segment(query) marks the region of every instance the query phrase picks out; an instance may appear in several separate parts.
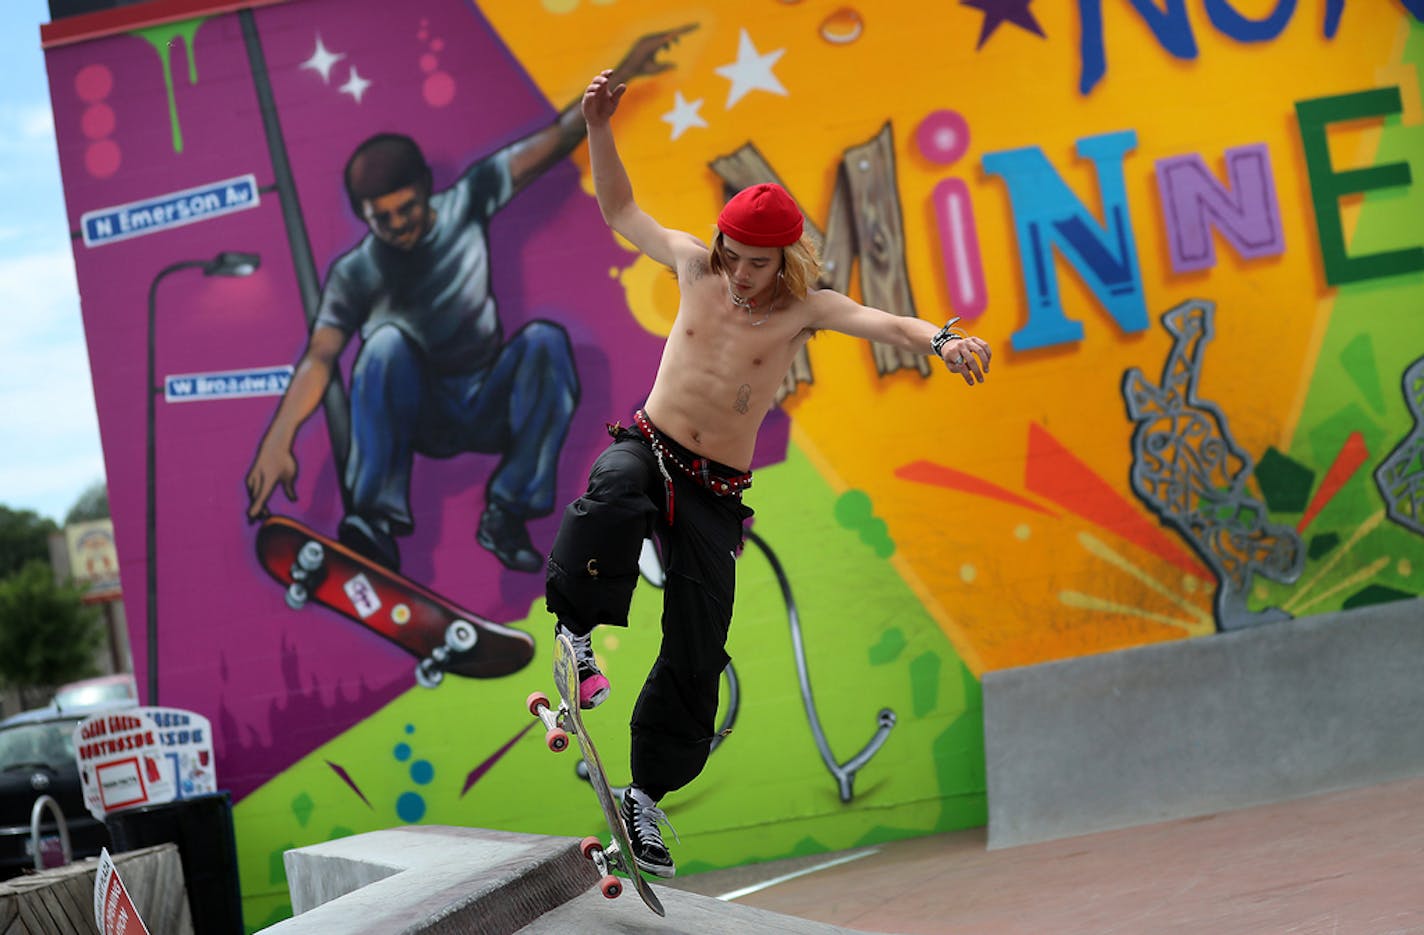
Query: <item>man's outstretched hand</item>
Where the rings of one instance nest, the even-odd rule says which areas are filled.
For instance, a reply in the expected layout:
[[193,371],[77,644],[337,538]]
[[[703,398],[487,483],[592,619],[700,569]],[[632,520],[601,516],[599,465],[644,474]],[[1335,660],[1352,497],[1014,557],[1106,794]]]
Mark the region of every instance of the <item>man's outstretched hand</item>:
[[605,70],[593,78],[585,92],[581,104],[582,116],[589,127],[605,126],[616,110],[619,102],[627,89],[627,85],[623,83],[614,84],[611,79],[612,70]]
[[681,36],[698,28],[698,24],[691,23],[671,29],[648,34],[637,40],[621,62],[612,71],[614,85],[622,84],[636,77],[646,77],[666,71],[674,67],[671,63],[657,61],[656,55],[676,43]]
[[616,110],[630,79],[658,74],[674,67],[671,63],[658,61],[657,55],[671,46],[683,35],[699,27],[694,23],[642,36],[633,46],[624,58],[615,68],[602,71],[590,83],[581,102],[582,115],[589,126],[601,126],[606,124]]
[[265,445],[259,452],[246,478],[246,485],[249,497],[248,520],[253,521],[266,518],[269,514],[267,506],[269,499],[280,484],[289,500],[296,501],[295,483],[298,471],[298,465],[290,450],[268,450]]

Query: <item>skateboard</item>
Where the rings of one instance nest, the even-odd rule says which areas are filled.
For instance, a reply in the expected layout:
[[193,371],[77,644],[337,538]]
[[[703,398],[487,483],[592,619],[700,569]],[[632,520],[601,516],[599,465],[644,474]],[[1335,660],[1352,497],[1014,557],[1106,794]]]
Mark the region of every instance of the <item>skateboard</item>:
[[288,517],[271,516],[262,523],[255,540],[258,559],[270,575],[286,588],[286,604],[299,611],[313,600],[388,639],[417,658],[415,677],[420,686],[434,688],[447,672],[470,678],[493,678],[508,675],[525,667],[534,657],[534,639],[528,634],[490,621],[456,605],[423,586]]
[[538,690],[529,696],[526,703],[530,713],[541,720],[546,728],[546,744],[553,753],[568,749],[570,734],[577,742],[588,770],[588,780],[594,789],[611,834],[611,840],[606,846],[596,837],[585,838],[579,847],[583,856],[592,861],[602,877],[598,885],[604,896],[612,900],[623,892],[622,880],[612,872],[621,871],[631,882],[644,903],[658,916],[666,916],[664,908],[634,860],[630,841],[616,800],[593,742],[587,731],[578,703],[578,679],[573,647],[566,636],[558,636],[554,648],[554,675],[561,701],[556,709],[551,708],[548,696]]

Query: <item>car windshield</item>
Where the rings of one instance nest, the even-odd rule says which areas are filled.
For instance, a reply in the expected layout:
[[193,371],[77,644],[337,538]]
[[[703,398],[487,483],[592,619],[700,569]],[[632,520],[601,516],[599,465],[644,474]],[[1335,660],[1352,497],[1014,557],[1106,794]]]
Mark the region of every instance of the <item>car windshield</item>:
[[55,695],[53,701],[55,707],[61,710],[85,707],[94,707],[117,702],[125,702],[138,703],[132,679],[108,678],[101,677],[76,683],[62,687]]
[[29,766],[43,765],[57,770],[75,759],[72,735],[74,723],[69,721],[17,725],[0,730],[0,771]]

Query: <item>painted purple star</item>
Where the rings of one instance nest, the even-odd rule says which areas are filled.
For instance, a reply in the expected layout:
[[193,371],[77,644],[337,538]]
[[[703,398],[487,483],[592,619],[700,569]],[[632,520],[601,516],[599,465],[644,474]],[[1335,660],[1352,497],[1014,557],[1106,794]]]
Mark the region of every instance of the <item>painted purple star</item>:
[[1044,32],[1029,9],[1032,0],[961,0],[961,5],[980,10],[985,15],[976,50],[980,49],[1001,24],[1007,21],[1041,37],[1045,37]]

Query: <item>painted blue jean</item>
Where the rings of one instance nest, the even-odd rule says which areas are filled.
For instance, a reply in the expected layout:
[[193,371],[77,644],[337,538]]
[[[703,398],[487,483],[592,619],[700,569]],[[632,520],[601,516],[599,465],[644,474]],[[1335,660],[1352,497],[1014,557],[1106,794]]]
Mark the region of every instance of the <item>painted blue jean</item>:
[[468,452],[503,455],[488,482],[486,496],[520,517],[548,515],[554,504],[557,462],[580,391],[570,344],[565,330],[554,324],[537,320],[525,326],[504,345],[488,369],[475,373],[442,376],[429,373],[422,350],[395,325],[383,325],[365,339],[354,366],[351,383],[351,446],[345,475],[353,514],[384,523],[393,534],[406,534],[414,527],[408,500],[414,453],[442,459]]

